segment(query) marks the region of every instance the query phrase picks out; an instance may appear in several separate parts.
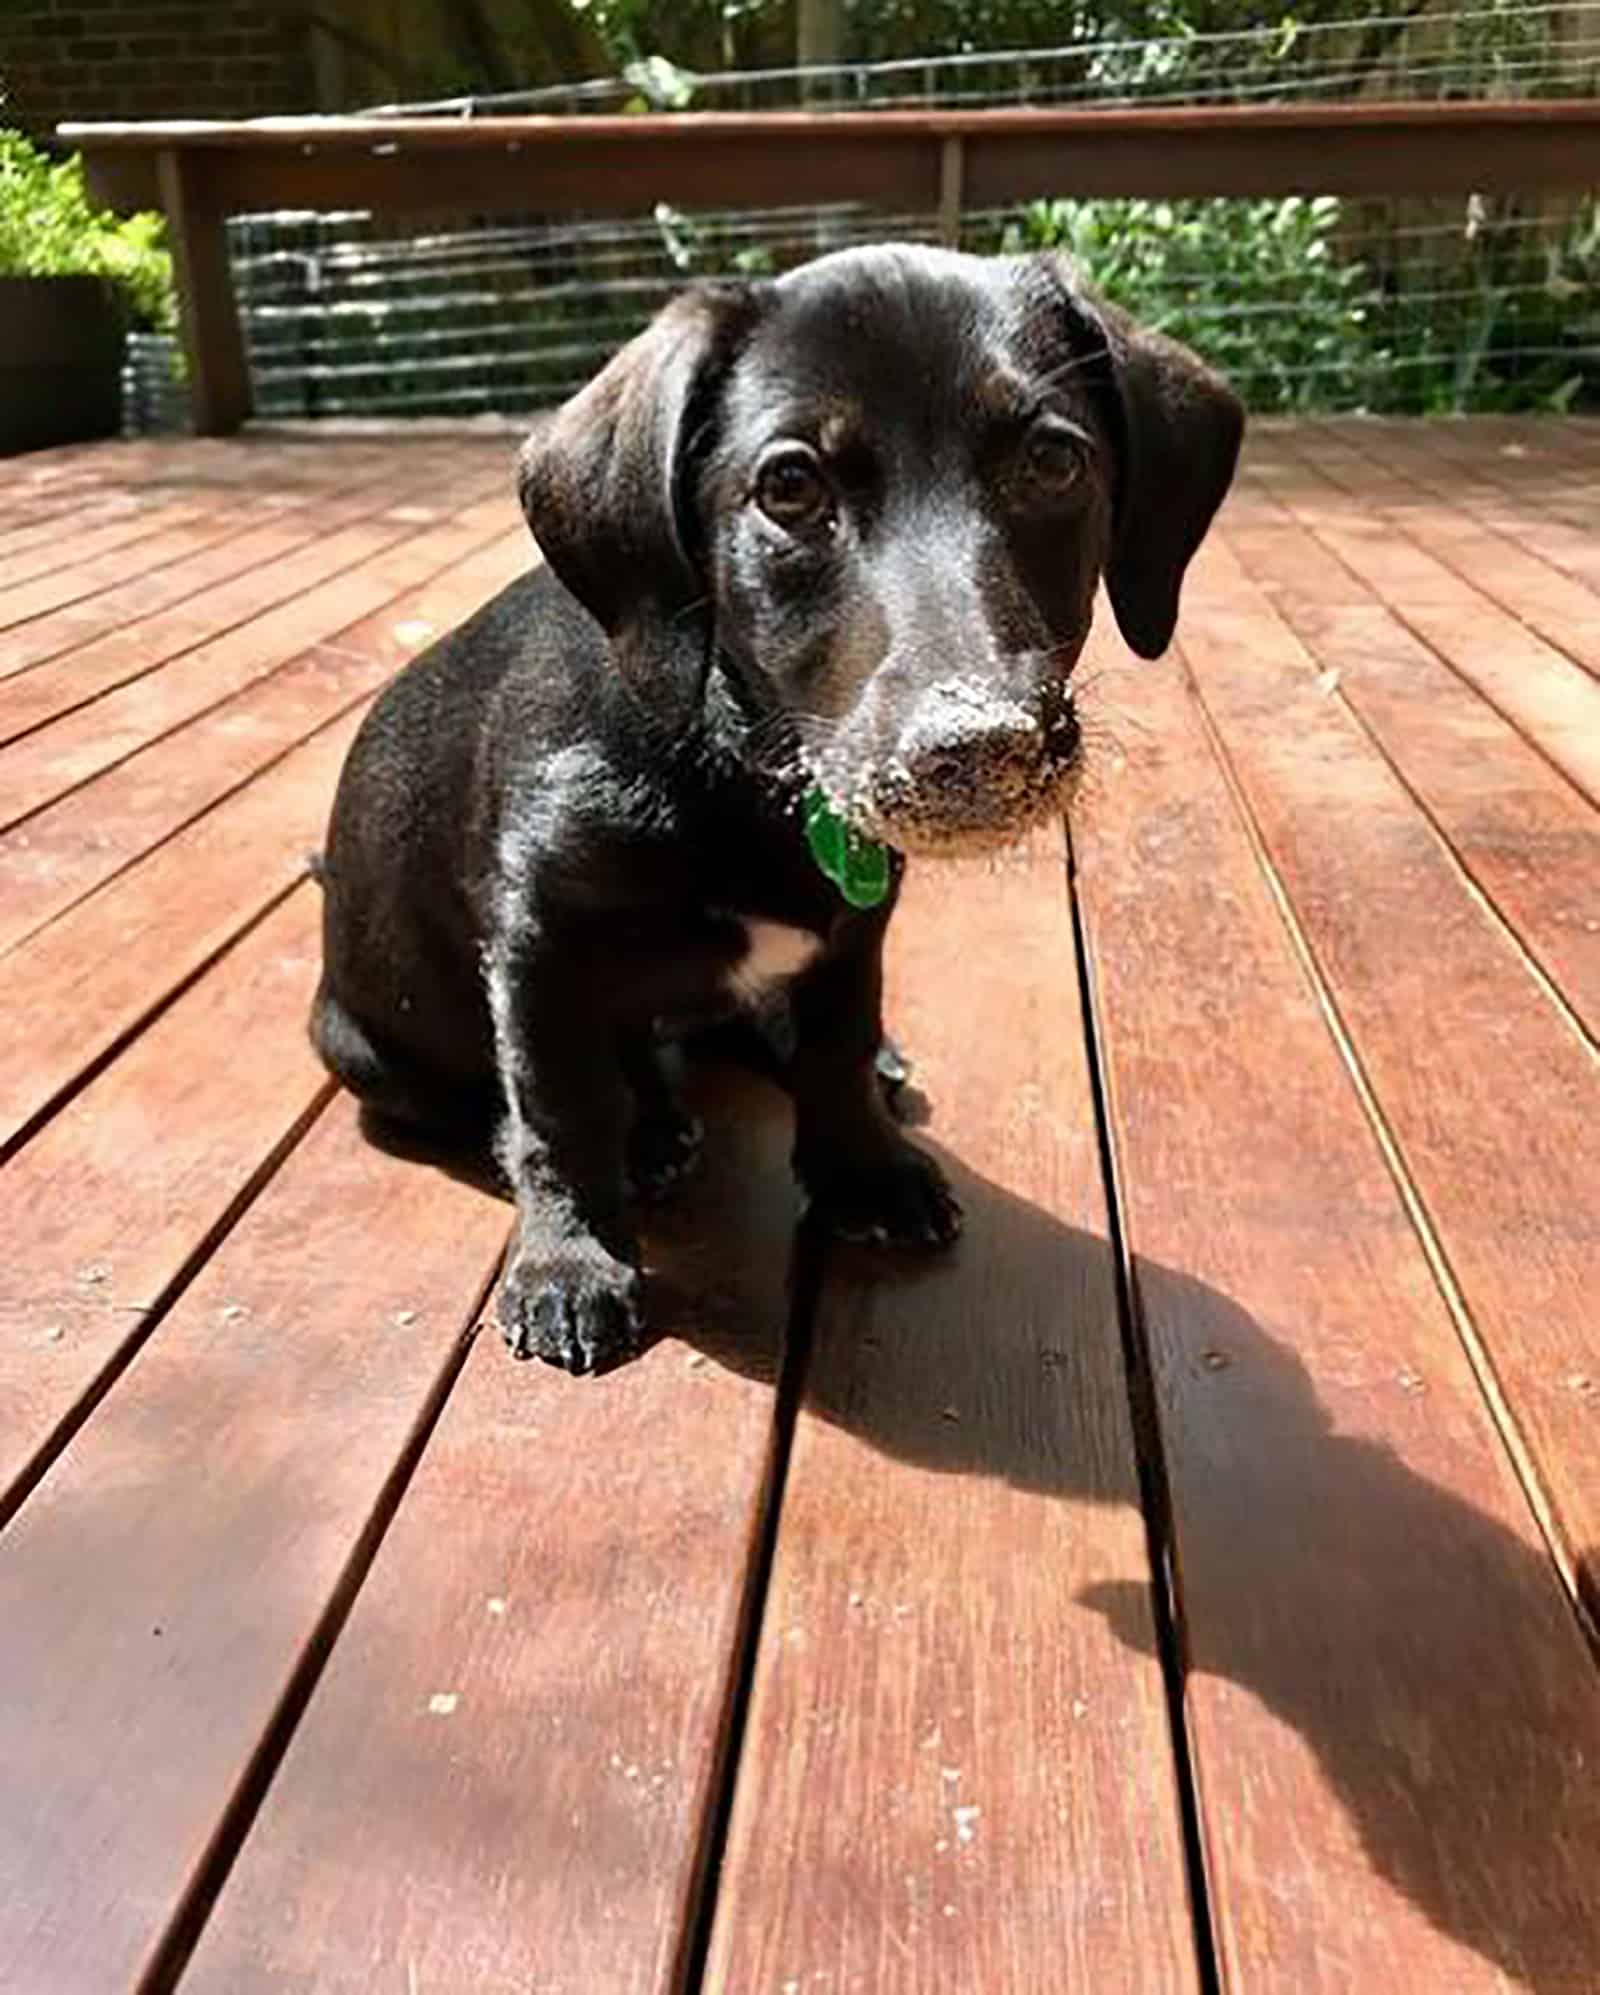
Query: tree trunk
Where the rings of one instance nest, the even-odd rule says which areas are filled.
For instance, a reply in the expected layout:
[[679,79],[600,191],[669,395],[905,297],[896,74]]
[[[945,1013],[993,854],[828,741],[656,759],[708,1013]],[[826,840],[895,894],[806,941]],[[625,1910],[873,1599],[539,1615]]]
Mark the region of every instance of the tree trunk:
[[[797,0],[796,61],[801,70],[815,67],[834,68],[841,62],[843,50],[843,0]],[[836,78],[818,78],[814,85],[809,79],[802,79],[802,96],[806,101],[835,94]]]

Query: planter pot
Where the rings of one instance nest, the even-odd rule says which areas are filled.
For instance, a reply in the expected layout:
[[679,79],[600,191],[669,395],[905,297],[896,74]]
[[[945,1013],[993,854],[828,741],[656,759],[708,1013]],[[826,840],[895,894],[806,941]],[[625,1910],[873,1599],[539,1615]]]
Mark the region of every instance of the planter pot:
[[116,294],[102,279],[90,276],[0,277],[0,455],[117,434],[120,428],[123,332]]

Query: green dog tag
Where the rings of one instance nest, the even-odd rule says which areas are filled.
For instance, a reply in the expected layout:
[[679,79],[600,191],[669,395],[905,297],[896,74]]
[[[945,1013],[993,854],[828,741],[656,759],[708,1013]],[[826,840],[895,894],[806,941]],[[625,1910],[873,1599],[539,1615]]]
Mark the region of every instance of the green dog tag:
[[836,814],[820,787],[812,787],[804,799],[804,821],[808,846],[819,869],[835,884],[844,899],[853,907],[867,909],[879,905],[888,894],[890,878],[888,847],[859,834]]

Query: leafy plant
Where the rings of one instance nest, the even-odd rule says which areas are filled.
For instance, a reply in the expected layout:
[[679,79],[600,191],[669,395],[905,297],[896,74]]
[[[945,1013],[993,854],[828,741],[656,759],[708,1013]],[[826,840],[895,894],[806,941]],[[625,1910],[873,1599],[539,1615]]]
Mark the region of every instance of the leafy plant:
[[1290,411],[1353,401],[1366,359],[1367,278],[1361,263],[1341,260],[1335,249],[1342,211],[1336,198],[1292,198],[1279,201],[1048,201],[1033,203],[1004,233],[1001,246],[1009,250],[1064,249],[1096,285],[1143,322],[1193,346],[1227,372],[1252,409]]
[[122,220],[94,206],[87,192],[81,158],[55,162],[18,131],[0,128],[0,274],[23,276],[95,275],[112,282],[124,302],[131,325],[144,330],[170,330],[176,321],[171,257],[163,245],[164,223],[160,215],[146,211]]
[[1006,250],[1059,249],[1069,254],[1098,288],[1141,320],[1195,347],[1227,372],[1251,408],[1264,413],[1356,408],[1381,413],[1459,413],[1590,407],[1600,401],[1600,205],[1589,201],[1560,232],[1533,224],[1510,212],[1492,216],[1476,196],[1459,216],[1385,242],[1335,197],[1274,201],[1044,201],[1033,203],[1003,229],[998,246]]

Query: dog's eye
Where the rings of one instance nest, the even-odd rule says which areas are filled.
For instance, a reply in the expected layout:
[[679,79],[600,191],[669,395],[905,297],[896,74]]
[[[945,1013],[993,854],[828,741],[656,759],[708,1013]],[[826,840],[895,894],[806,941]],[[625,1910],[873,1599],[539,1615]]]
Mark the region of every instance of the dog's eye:
[[1040,421],[1031,428],[1024,442],[1021,457],[1022,467],[1029,480],[1044,490],[1060,493],[1075,485],[1085,470],[1087,459],[1085,441],[1075,430],[1063,424]]
[[757,502],[771,520],[790,530],[821,523],[832,509],[832,493],[814,454],[805,445],[789,444],[775,448],[759,467],[755,491]]

